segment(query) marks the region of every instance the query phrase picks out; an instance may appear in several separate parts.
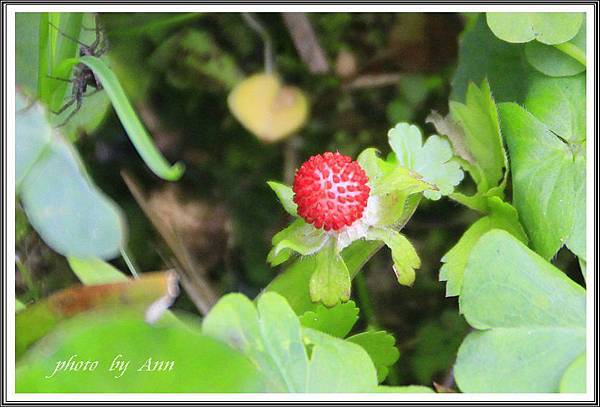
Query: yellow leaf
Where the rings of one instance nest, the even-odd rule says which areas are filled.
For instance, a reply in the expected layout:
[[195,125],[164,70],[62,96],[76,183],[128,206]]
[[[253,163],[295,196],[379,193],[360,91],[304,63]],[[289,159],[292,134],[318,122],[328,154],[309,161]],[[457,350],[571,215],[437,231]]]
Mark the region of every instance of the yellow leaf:
[[298,129],[305,123],[308,113],[308,102],[304,94],[299,88],[283,85],[277,76],[272,74],[255,74],[238,84],[229,95],[228,104],[232,113],[243,126],[258,137],[262,142],[276,142],[288,136]]

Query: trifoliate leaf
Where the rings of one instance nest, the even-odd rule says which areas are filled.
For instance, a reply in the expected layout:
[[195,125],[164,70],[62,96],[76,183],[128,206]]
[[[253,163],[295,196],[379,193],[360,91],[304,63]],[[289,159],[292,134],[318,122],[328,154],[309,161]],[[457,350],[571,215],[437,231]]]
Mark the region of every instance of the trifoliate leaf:
[[400,353],[395,345],[395,340],[393,336],[385,331],[367,331],[347,338],[347,341],[355,343],[364,348],[371,358],[376,369],[379,383],[383,382],[389,373],[389,368],[399,359]]
[[473,248],[481,236],[493,229],[503,229],[510,233],[522,242],[527,243],[527,236],[519,222],[516,209],[509,204],[496,197],[488,198],[489,214],[473,223],[463,235],[455,246],[443,256],[441,260],[444,264],[441,268],[439,277],[440,281],[447,281],[446,288],[446,297],[457,296],[461,292],[465,267]]
[[462,392],[548,393],[558,391],[562,377],[574,360],[586,350],[586,291],[564,273],[532,251],[508,232],[501,230],[492,230],[481,237],[473,249],[465,270],[463,287],[460,299],[461,308],[468,323],[477,330],[469,334],[459,349],[454,371],[457,384]]
[[280,202],[288,214],[289,214],[295,217],[297,216],[297,204],[293,200],[294,194],[293,190],[289,186],[276,182],[272,181],[268,181],[267,183],[271,189],[275,192]]
[[291,225],[276,234],[272,239],[273,247],[268,255],[267,260],[271,265],[276,266],[284,262],[295,252],[301,255],[309,255],[319,250],[328,238],[327,234],[322,230],[314,227],[308,224],[301,219],[296,219]]
[[316,266],[310,280],[309,286],[310,296],[313,302],[322,302],[325,306],[332,307],[341,302],[346,302],[350,297],[351,281],[348,269],[344,261],[336,248],[335,240],[332,239],[324,248],[317,253],[316,258]]
[[278,294],[268,292],[260,295],[256,308],[251,301],[241,294],[227,294],[212,309],[204,320],[202,329],[203,333],[220,340],[245,354],[258,368],[266,379],[268,392],[364,392],[373,391],[377,383],[376,371],[367,353],[358,345],[330,336],[309,328],[302,328],[299,320],[284,298]]
[[508,165],[508,161],[501,137],[497,111],[488,82],[484,80],[480,89],[471,82],[467,91],[466,104],[450,101],[450,111],[454,120],[459,123],[464,131],[464,143],[471,154],[474,162],[466,168],[471,174],[477,185],[477,191],[481,193],[485,192],[501,183],[505,185]]
[[423,145],[421,132],[416,126],[405,123],[400,123],[388,132],[389,143],[395,154],[398,164],[405,168],[413,170],[423,177],[423,180],[435,186],[438,190],[429,190],[424,192],[424,196],[433,200],[437,200],[443,195],[448,195],[453,192],[455,186],[462,180],[464,175],[458,162],[452,161],[453,153],[449,142],[436,135],[429,137]]
[[572,250],[581,256],[585,256],[585,224],[582,212],[585,207],[585,157],[577,146],[565,143],[550,129],[528,112],[515,103],[504,103],[499,106],[503,132],[506,138],[511,158],[513,193],[513,201],[535,250],[545,258],[550,259],[567,241],[571,242]]
[[359,310],[353,301],[349,301],[330,308],[325,307],[321,304],[317,305],[316,311],[308,311],[300,316],[300,321],[303,326],[317,330],[336,337],[343,338],[348,334],[358,319]]
[[522,43],[531,41],[535,39],[545,44],[559,44],[570,40],[577,34],[583,21],[584,13],[546,12],[491,12],[487,14],[487,21],[488,25],[494,34],[499,38],[505,41],[515,43]]
[[416,251],[408,239],[397,231],[391,229],[377,228],[371,228],[367,235],[367,239],[372,240],[382,240],[391,250],[394,263],[394,271],[400,284],[408,286],[412,286],[415,279],[415,270],[421,266],[421,262]]

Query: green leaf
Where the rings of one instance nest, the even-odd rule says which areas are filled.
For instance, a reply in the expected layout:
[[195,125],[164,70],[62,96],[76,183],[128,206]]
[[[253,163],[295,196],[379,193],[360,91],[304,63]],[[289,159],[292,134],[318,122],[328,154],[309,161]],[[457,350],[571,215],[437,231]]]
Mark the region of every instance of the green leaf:
[[89,56],[79,57],[79,61],[90,67],[100,80],[119,118],[129,137],[140,155],[151,170],[158,176],[164,179],[173,181],[179,179],[183,173],[184,169],[183,163],[178,163],[172,166],[167,161],[161,154],[144,127],[127,98],[116,76],[106,65],[103,61],[95,57]]
[[535,39],[544,44],[559,44],[570,40],[578,33],[583,21],[584,13],[540,12],[531,12],[533,13],[519,12],[507,13],[505,12],[493,12],[487,14],[487,21],[488,25],[494,34],[499,38],[505,41],[515,43],[522,43],[531,41]]
[[20,301],[19,300],[15,300],[15,312],[18,312],[23,310],[24,308],[25,310],[25,305]]
[[121,272],[108,263],[97,258],[87,258],[83,259],[74,257],[68,257],[67,259],[70,267],[82,283],[86,285],[93,285],[104,284],[123,281],[127,281],[129,279]]
[[22,182],[20,196],[24,209],[31,224],[49,246],[59,253],[66,256],[110,258],[116,257],[124,243],[126,226],[120,209],[89,181],[74,150],[66,143],[56,137]]
[[393,336],[385,331],[370,331],[357,334],[347,338],[347,341],[357,344],[364,348],[369,355],[377,371],[378,383],[383,382],[389,373],[389,368],[395,364],[400,357],[400,353],[395,345],[395,340]]
[[[114,315],[91,318],[87,315],[70,321],[28,354],[16,370],[16,392],[39,393],[76,393],[80,392],[103,393],[209,393],[232,392],[264,392],[264,384],[258,370],[247,358],[221,342],[202,334],[197,327],[180,324],[172,326],[151,326],[140,320]],[[83,361],[98,362],[95,370],[56,370],[60,363],[64,365],[71,359],[76,363]],[[110,370],[115,360],[129,363],[125,371],[121,372],[117,369]]]
[[310,296],[313,302],[322,302],[325,306],[332,307],[341,302],[346,302],[350,298],[351,280],[348,269],[341,255],[337,252],[335,239],[331,239],[329,243],[316,254],[316,262],[314,271],[310,279],[309,286]]
[[574,236],[575,239],[585,239],[578,236],[585,231],[580,228],[574,229],[575,219],[584,193],[585,176],[585,157],[560,139],[548,128],[532,115],[516,104],[508,103],[499,106],[503,132],[506,138],[510,153],[512,166],[513,200],[535,250],[545,258],[550,259],[567,240]]
[[555,133],[565,140],[576,142],[583,142],[586,138],[586,103],[585,74],[564,78],[551,78],[538,74],[531,76],[530,87],[524,103],[526,109]]
[[467,92],[466,104],[450,101],[450,112],[455,121],[460,124],[464,131],[464,142],[474,161],[473,165],[478,167],[477,170],[467,167],[477,184],[478,192],[486,192],[491,188],[497,186],[506,176],[508,169],[508,161],[501,137],[497,111],[488,82],[484,81],[480,88],[470,82]]
[[275,192],[279,200],[287,213],[295,217],[297,216],[297,204],[293,200],[294,194],[293,190],[289,186],[276,182],[272,181],[268,181],[267,183],[271,189]]
[[387,386],[381,385],[376,388],[375,392],[378,393],[436,393],[430,387],[414,385],[402,386]]
[[273,246],[272,250],[269,252],[267,260],[272,266],[276,266],[286,261],[291,256],[292,252],[296,252],[302,255],[309,255],[314,253],[322,248],[329,236],[322,229],[318,229],[300,219],[296,219],[291,225],[274,235],[272,240]]
[[16,131],[15,136],[16,140],[15,151],[15,173],[16,187],[18,192],[23,180],[39,160],[43,153],[48,147],[52,138],[52,129],[48,123],[46,118],[46,114],[41,104],[29,102],[22,94],[16,93]]
[[372,240],[382,240],[391,250],[394,263],[393,268],[399,283],[406,286],[412,286],[415,279],[415,270],[421,266],[421,261],[414,247],[406,237],[400,233],[391,229],[373,228],[368,231],[367,239]]
[[508,43],[498,39],[487,26],[484,15],[480,15],[474,25],[463,33],[459,41],[459,47],[458,66],[452,79],[452,87],[451,100],[464,101],[469,82],[480,83],[487,79],[489,83],[496,102],[521,102],[527,90],[527,81],[523,80],[531,69],[526,60],[522,49],[524,45]]
[[308,382],[306,391],[314,393],[359,392],[372,392],[377,384],[377,374],[371,359],[363,347],[351,342],[332,337],[315,330],[306,327],[303,331],[305,341],[308,347],[312,346],[308,376]]
[[526,44],[525,49],[525,55],[529,63],[540,72],[546,75],[556,77],[570,76],[578,74],[586,70],[585,58],[586,44],[586,25],[584,20],[577,35],[568,42],[554,46],[544,44],[537,41],[532,41]]
[[[65,61],[76,58],[79,54],[79,44],[72,40],[74,38],[84,40],[81,28],[83,21],[84,13],[60,13],[60,27],[61,36],[55,27],[49,27],[51,35],[56,35],[57,42],[52,65],[51,75],[55,77],[67,79],[71,77],[73,64],[64,64],[65,70],[61,69]],[[65,97],[71,97],[66,92],[70,86],[67,82],[58,80],[49,80],[48,83],[51,87],[50,95],[51,99],[45,101],[52,112],[60,109],[64,102]],[[89,23],[89,19],[85,23]]]
[[53,135],[44,115],[44,111],[39,104],[34,104],[24,109],[27,101],[17,93],[17,109],[23,109],[16,115],[16,176],[19,187],[18,191],[25,212],[31,224],[50,247],[66,256],[110,258],[117,254],[125,239],[125,225],[119,208],[91,183],[81,163],[76,151],[57,134]]
[[443,256],[441,260],[444,264],[441,268],[439,277],[440,281],[447,281],[446,288],[446,297],[458,296],[461,292],[465,267],[474,247],[482,235],[493,229],[501,229],[510,233],[524,243],[527,243],[528,239],[526,234],[519,222],[517,211],[509,204],[496,197],[488,198],[489,214],[473,223],[462,236],[456,245]]
[[358,319],[359,310],[353,301],[350,301],[328,308],[319,303],[314,311],[307,311],[299,317],[302,326],[320,331],[332,336],[343,338],[348,334]]
[[586,354],[585,352],[578,356],[567,369],[561,379],[559,388],[561,393],[586,393]]
[[424,196],[433,200],[437,200],[443,195],[447,195],[453,192],[454,186],[458,185],[464,176],[459,164],[451,160],[453,155],[451,146],[448,141],[436,135],[430,136],[423,145],[421,132],[416,126],[405,123],[399,123],[388,132],[389,143],[395,154],[398,164],[404,168],[413,170],[423,177],[425,181],[435,186],[438,190],[429,190],[424,192]]
[[[302,329],[298,319],[283,297],[274,293],[264,293],[259,297],[256,308],[250,300],[239,294],[230,294],[223,297],[213,308],[203,321],[203,333],[227,343],[244,354],[257,365],[267,382],[267,392],[355,392],[368,391],[377,385],[376,373],[368,354],[359,346],[307,328]],[[310,350],[310,357],[305,346],[305,342]]]
[[469,324],[478,330],[468,335],[459,350],[454,370],[457,383],[462,392],[525,392],[529,393],[558,391],[561,378],[573,360],[585,350],[586,333],[585,302],[585,290],[571,280],[566,275],[529,249],[509,233],[501,230],[492,230],[481,237],[473,249],[465,270],[460,306]]

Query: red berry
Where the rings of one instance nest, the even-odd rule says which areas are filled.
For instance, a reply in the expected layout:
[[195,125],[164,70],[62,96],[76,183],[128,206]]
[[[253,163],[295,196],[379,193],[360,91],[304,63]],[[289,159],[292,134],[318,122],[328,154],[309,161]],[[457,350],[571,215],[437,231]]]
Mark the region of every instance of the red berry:
[[349,226],[362,217],[369,196],[370,190],[366,174],[359,164],[348,156],[338,153],[324,152],[326,153],[313,156],[300,167],[296,173],[293,186],[294,200],[298,207],[298,214],[307,222],[312,224],[317,228],[321,228],[338,231],[344,227]]

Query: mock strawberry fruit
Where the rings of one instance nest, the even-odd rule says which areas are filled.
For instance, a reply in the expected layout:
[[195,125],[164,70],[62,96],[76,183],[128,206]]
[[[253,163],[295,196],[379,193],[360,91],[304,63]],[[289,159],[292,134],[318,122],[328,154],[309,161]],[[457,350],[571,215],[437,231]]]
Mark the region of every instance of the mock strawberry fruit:
[[294,200],[298,207],[297,213],[308,223],[312,224],[317,228],[338,231],[347,226],[351,226],[355,222],[362,217],[369,197],[370,190],[366,173],[357,162],[346,156],[339,153],[326,152],[311,157],[299,168],[295,176],[293,188]]

